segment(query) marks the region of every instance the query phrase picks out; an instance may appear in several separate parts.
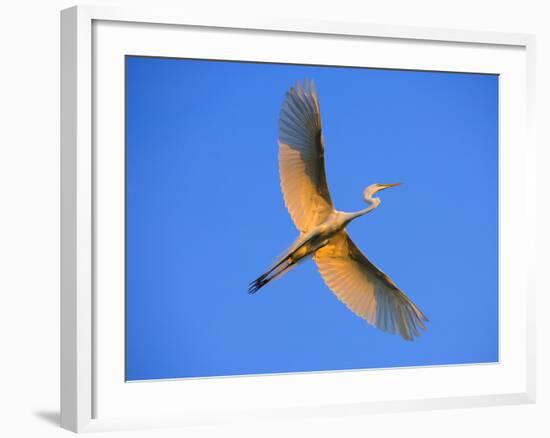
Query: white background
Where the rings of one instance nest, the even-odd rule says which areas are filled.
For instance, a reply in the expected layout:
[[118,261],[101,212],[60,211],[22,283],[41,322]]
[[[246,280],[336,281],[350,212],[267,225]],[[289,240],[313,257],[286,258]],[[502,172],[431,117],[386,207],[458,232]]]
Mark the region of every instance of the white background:
[[[31,437],[70,436],[69,432],[58,429],[59,377],[59,43],[59,10],[74,3],[58,0],[46,1],[29,0],[19,3],[2,4],[0,31],[1,60],[0,75],[0,271],[0,379],[0,434],[9,437],[27,436]],[[548,200],[549,176],[545,173],[549,157],[547,148],[550,92],[548,82],[550,75],[550,13],[544,9],[544,2],[526,0],[508,5],[501,1],[432,1],[426,0],[373,2],[365,0],[356,2],[341,0],[328,2],[287,0],[249,2],[244,0],[185,2],[156,0],[156,6],[188,8],[224,15],[240,14],[256,15],[397,24],[536,33],[538,38],[537,69],[539,217],[538,246],[538,401],[537,405],[373,415],[356,417],[314,419],[272,424],[238,424],[171,430],[108,433],[104,436],[245,436],[303,436],[350,437],[407,435],[428,437],[501,436],[544,436],[550,434],[550,385],[548,377],[550,346],[547,336],[549,325],[545,310],[549,308],[549,283],[543,275],[549,267],[549,234],[541,225],[548,222]],[[153,2],[137,1],[111,1],[98,3],[151,6]]]

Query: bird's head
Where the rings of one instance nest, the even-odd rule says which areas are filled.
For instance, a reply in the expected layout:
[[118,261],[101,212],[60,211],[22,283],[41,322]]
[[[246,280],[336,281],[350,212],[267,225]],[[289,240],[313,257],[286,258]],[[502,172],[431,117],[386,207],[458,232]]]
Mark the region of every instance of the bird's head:
[[364,198],[367,203],[372,203],[373,197],[375,194],[381,191],[389,188],[398,186],[402,184],[400,181],[399,183],[385,184],[376,183],[369,186],[365,189],[363,194]]

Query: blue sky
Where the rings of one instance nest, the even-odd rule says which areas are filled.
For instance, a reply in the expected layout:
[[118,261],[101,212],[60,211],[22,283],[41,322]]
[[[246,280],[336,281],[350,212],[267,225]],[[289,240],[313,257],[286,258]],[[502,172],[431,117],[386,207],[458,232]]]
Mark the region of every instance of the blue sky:
[[[132,57],[126,59],[126,375],[128,380],[490,362],[498,361],[498,76],[486,75]],[[305,78],[314,78],[318,87],[323,122],[328,183],[337,209],[351,211],[363,208],[362,191],[368,184],[404,181],[404,185],[381,193],[382,205],[375,212],[352,223],[347,230],[370,260],[386,272],[429,318],[428,330],[412,343],[377,330],[350,312],[325,286],[311,260],[251,296],[246,287],[298,236],[280,193],[277,160],[277,123],[281,104],[288,87]]]

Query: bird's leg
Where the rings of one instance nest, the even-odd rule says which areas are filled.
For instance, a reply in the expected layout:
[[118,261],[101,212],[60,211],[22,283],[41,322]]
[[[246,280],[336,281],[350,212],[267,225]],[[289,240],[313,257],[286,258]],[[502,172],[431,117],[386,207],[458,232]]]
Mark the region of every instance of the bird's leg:
[[262,275],[252,282],[251,281],[250,286],[257,284],[265,279],[273,272],[293,258],[297,258],[295,256],[299,250],[303,248],[309,241],[311,237],[308,237],[303,239],[300,243],[294,244],[291,248],[287,253],[287,254],[280,259]]
[[294,265],[296,264],[298,260],[294,259],[289,255],[274,267],[252,282],[250,283],[248,291],[251,295],[257,292],[257,291],[268,283],[281,275]]
[[290,255],[288,255],[278,262],[267,271],[251,283],[252,284],[256,283],[256,282],[264,280],[266,277],[282,265],[284,263],[289,261]]
[[316,240],[316,233],[312,232],[307,234],[306,236],[302,236],[298,243],[293,245],[289,251],[266,272],[249,284],[248,292],[253,293],[257,292],[262,287],[272,280],[280,276],[298,263],[311,253]]

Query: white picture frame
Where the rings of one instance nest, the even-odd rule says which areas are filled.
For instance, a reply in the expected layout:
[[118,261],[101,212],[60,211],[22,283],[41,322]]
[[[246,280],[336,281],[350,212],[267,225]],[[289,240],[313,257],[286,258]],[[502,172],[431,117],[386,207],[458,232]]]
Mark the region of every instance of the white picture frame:
[[[238,419],[266,419],[321,415],[361,414],[371,412],[530,403],[535,401],[535,286],[533,282],[535,233],[535,149],[533,123],[535,38],[531,35],[299,20],[193,16],[189,11],[135,10],[97,6],[78,6],[61,11],[61,407],[61,427],[77,432],[170,425],[207,424]],[[185,49],[189,57],[232,59],[300,61],[301,52],[289,50],[291,38],[298,48],[302,39],[322,41],[324,53],[315,54],[315,43],[307,42],[314,63],[332,57],[337,65],[349,65],[350,49],[337,52],[336,47],[372,47],[370,66],[381,67],[498,73],[504,78],[501,94],[500,216],[501,360],[496,364],[297,374],[139,383],[125,383],[121,375],[124,294],[119,247],[105,249],[103,242],[120,242],[120,223],[103,215],[111,209],[119,219],[123,211],[120,195],[121,162],[116,145],[121,137],[123,77],[119,74],[124,54],[157,54],[161,56],[182,56],[178,38],[190,38],[194,31],[201,34],[196,44]],[[233,51],[222,48],[217,38],[233,39]],[[411,382],[433,382],[422,391]],[[192,394],[216,395],[204,402]],[[107,289],[115,292],[98,300],[98,294]],[[181,402],[182,384],[190,400]],[[285,55],[275,53],[278,46],[285,49]],[[254,41],[262,39],[262,53]],[[296,389],[291,401],[288,388]],[[514,231],[521,225],[521,239]],[[246,403],[252,396],[255,408]],[[509,325],[514,314],[515,328]],[[106,184],[114,190],[105,191]]]

